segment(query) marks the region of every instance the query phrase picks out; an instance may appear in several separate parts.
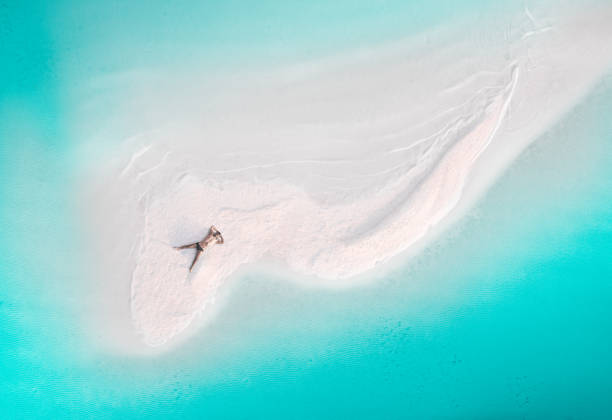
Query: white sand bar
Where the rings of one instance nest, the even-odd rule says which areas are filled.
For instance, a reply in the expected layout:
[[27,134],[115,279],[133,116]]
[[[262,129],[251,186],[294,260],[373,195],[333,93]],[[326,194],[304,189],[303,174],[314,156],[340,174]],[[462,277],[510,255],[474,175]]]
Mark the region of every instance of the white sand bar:
[[[209,311],[220,286],[238,269],[263,260],[279,261],[297,274],[316,277],[321,285],[351,284],[351,279],[427,238],[432,226],[438,226],[490,184],[516,155],[577,102],[609,70],[612,59],[612,6],[550,15],[534,9],[508,19],[505,30],[452,28],[333,60],[297,64],[287,68],[210,79],[194,74],[175,82],[161,82],[156,90],[133,92],[121,112],[135,136],[120,147],[110,165],[102,164],[92,196],[105,198],[95,214],[100,244],[122,281],[131,281],[130,318],[145,343],[160,347],[186,329],[199,315]],[[188,272],[194,250],[176,251],[171,247],[201,240],[212,223],[222,232],[226,243],[208,248],[192,274]],[[493,40],[481,41],[482,33],[495,35]],[[435,47],[424,43],[433,38]]]

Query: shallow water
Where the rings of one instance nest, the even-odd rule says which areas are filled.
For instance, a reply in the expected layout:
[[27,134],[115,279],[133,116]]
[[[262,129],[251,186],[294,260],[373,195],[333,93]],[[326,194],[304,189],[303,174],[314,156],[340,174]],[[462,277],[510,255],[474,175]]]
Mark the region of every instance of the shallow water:
[[[612,387],[610,300],[612,271],[612,121],[612,85],[609,77],[564,119],[527,149],[479,203],[460,222],[415,257],[378,282],[346,290],[304,289],[281,276],[255,272],[233,278],[226,302],[214,321],[174,351],[155,356],[117,355],[99,347],[91,330],[89,307],[93,302],[87,261],[79,257],[85,244],[75,222],[73,186],[77,183],[73,147],[77,142],[60,122],[71,114],[61,93],[65,76],[56,69],[69,64],[80,44],[60,44],[69,50],[60,61],[49,60],[47,53],[56,52],[57,31],[46,40],[44,30],[36,40],[19,39],[37,59],[51,64],[4,76],[11,88],[3,90],[0,118],[0,227],[0,410],[5,418],[156,418],[241,418],[254,417],[335,418],[341,416],[391,418],[556,418],[561,417],[606,418],[612,411],[607,395]],[[431,25],[453,16],[450,2],[438,12],[423,8],[423,17],[410,24]],[[36,17],[54,14],[38,8],[19,17],[37,26]],[[292,32],[280,25],[269,30],[274,38]],[[122,54],[105,62],[119,66]],[[246,7],[240,23],[250,22]],[[143,65],[154,55],[140,54]],[[74,18],[83,18],[75,7]],[[127,37],[127,28],[116,37]]]

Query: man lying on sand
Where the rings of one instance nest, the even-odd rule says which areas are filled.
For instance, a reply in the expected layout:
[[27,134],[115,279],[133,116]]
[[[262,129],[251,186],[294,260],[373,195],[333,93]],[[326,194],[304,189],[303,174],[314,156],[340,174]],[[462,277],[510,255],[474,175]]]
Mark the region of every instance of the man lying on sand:
[[223,238],[220,232],[213,226],[211,226],[208,233],[205,238],[198,242],[186,245],[180,246],[174,248],[179,250],[191,248],[196,248],[196,253],[193,261],[189,269],[190,273],[205,248],[212,242],[223,244],[224,242]]

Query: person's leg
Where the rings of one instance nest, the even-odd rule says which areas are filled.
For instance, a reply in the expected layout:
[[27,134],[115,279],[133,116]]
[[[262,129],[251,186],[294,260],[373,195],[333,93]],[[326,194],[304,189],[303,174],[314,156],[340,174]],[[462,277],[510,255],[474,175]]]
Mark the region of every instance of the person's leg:
[[197,247],[198,243],[192,243],[194,244],[190,244],[176,247],[173,247],[178,250],[186,249],[195,248]]
[[190,273],[191,272],[194,266],[198,260],[203,251],[201,247],[197,247],[199,248],[196,251],[196,253],[193,261],[189,269]]

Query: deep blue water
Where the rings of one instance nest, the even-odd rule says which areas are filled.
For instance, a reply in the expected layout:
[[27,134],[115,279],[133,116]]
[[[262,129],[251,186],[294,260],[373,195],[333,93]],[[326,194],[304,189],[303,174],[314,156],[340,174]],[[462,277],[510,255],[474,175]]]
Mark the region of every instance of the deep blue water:
[[[297,29],[281,24],[295,14],[291,7],[263,1],[258,9],[236,2],[201,9],[211,25],[188,24],[173,34],[173,20],[192,22],[185,9],[151,5],[146,16],[156,19],[135,25],[142,9],[118,4],[103,6],[57,3],[52,7],[32,4],[29,10],[5,3],[0,11],[2,76],[0,103],[0,417],[5,418],[518,418],[612,418],[612,306],[612,118],[612,84],[609,78],[525,152],[466,217],[418,256],[377,283],[344,291],[304,290],[282,278],[256,273],[232,281],[232,295],[216,323],[173,352],[157,357],[117,356],[95,347],[87,333],[87,268],[78,263],[80,240],[72,194],[76,175],[73,151],[78,139],[72,138],[66,122],[72,114],[69,82],[131,65],[149,65],[160,56],[180,58],[181,54],[154,43],[143,49],[149,41],[200,37],[237,48],[257,48],[283,38],[279,51],[298,44],[307,53],[331,35],[339,44],[358,43],[390,18],[385,38],[404,32],[403,22],[415,31],[486,5],[472,1],[462,9],[446,1],[427,8],[421,3],[386,2],[384,8],[364,1],[351,8],[345,1],[325,8],[323,2],[314,2],[301,13]],[[305,40],[322,7],[326,18],[314,40]],[[355,32],[337,26],[346,9],[351,10]],[[90,25],[97,18],[112,22],[116,29],[105,38],[101,27]],[[104,47],[121,40],[125,45],[103,55]],[[244,41],[257,33],[255,47]],[[274,18],[254,19],[254,12]],[[401,14],[413,16],[413,21],[400,20]]]

